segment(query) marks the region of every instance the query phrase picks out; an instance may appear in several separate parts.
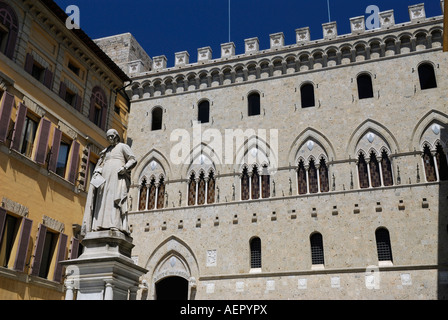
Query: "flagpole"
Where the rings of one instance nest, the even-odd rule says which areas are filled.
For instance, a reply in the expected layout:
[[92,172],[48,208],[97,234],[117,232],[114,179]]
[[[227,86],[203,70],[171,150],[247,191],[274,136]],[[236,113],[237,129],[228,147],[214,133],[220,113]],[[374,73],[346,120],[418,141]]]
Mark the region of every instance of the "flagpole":
[[229,18],[229,22],[228,20],[229,26],[229,40],[228,42],[232,41],[231,40],[231,0],[228,0],[228,4]]
[[329,22],[331,22],[330,7],[330,5],[329,0],[327,0],[328,15]]

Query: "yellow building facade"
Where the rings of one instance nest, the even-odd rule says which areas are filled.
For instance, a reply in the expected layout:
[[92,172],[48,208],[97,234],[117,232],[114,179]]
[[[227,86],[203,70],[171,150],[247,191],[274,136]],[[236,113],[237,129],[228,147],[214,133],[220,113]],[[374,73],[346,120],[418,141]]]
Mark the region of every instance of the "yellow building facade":
[[63,278],[64,273],[58,261],[76,258],[80,254],[79,233],[87,194],[89,177],[92,172],[101,150],[107,146],[105,131],[110,128],[115,128],[125,140],[129,103],[122,89],[129,80],[125,73],[80,29],[66,28],[67,14],[52,0],[29,1],[25,0],[0,0],[0,238],[0,300],[27,300],[34,299],[59,300],[64,298]]

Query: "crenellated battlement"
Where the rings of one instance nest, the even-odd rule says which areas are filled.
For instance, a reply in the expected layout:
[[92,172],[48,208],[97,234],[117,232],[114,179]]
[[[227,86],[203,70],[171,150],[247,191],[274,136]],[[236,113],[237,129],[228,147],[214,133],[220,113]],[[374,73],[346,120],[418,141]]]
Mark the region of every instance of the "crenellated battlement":
[[[351,34],[338,35],[337,22],[330,22],[322,24],[323,39],[312,40],[309,26],[295,29],[296,37],[296,43],[291,45],[285,45],[285,37],[283,32],[275,33],[270,35],[270,48],[265,50],[260,50],[259,45],[259,41],[258,37],[245,39],[244,55],[235,55],[236,48],[233,42],[221,44],[221,48],[220,57],[214,59],[211,47],[205,47],[197,49],[198,57],[196,63],[190,63],[189,59],[190,55],[187,51],[175,53],[174,66],[175,69],[182,68],[188,66],[200,65],[224,60],[235,59],[245,56],[282,50],[283,49],[300,48],[312,44],[316,44],[323,45],[327,42],[337,40],[346,39],[349,37],[377,33],[397,27],[413,24],[417,24],[430,19],[426,17],[424,3],[413,5],[408,7],[410,22],[395,25],[394,10],[383,11],[379,13],[380,25],[380,29],[367,30],[364,16],[350,18]],[[150,73],[159,72],[167,69],[172,70],[172,68],[167,68],[167,64],[168,58],[164,55],[153,57],[153,67]],[[441,0],[441,6],[443,11],[443,0]]]
[[[134,100],[143,99],[204,89],[279,76],[286,76],[299,73],[315,72],[319,70],[408,54],[423,50],[441,50],[443,43],[443,15],[427,18],[423,4],[409,6],[409,22],[396,24],[393,9],[379,13],[380,27],[372,30],[367,30],[364,16],[350,18],[351,34],[338,35],[337,22],[322,23],[323,39],[312,40],[309,26],[296,29],[296,44],[286,45],[283,32],[270,34],[270,48],[261,50],[258,37],[245,39],[245,54],[235,54],[236,45],[232,42],[221,44],[220,58],[214,59],[211,47],[198,48],[198,62],[191,63],[188,51],[175,53],[175,66],[168,68],[166,55],[153,57],[152,71],[132,74],[133,84],[128,89],[128,94]],[[440,2],[443,10],[443,1]]]

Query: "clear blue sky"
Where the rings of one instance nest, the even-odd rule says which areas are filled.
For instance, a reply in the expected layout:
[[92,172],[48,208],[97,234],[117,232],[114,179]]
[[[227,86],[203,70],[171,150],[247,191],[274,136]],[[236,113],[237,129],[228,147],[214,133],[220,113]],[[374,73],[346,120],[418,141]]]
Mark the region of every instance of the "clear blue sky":
[[[69,0],[55,0],[58,5],[65,10],[68,5],[76,5],[80,8],[81,18],[81,28],[93,39],[129,32],[133,34],[137,40],[151,57],[165,55],[168,60],[168,66],[174,65],[174,52],[189,51],[191,63],[197,61],[197,48],[209,46],[213,49],[213,58],[220,58],[220,45],[229,41],[229,0]],[[231,16],[230,41],[235,42],[237,54],[244,53],[244,39],[259,37],[260,49],[269,49],[269,34],[280,32],[285,33],[285,45],[295,44],[295,29],[310,26],[312,40],[322,39],[322,23],[328,22],[327,0],[231,0]],[[396,23],[409,22],[408,6],[424,2],[427,17],[442,15],[440,0],[329,0],[331,21],[337,21],[339,34],[350,33],[349,18],[363,15],[368,16],[365,12],[368,5],[377,5],[381,11],[393,9]]]

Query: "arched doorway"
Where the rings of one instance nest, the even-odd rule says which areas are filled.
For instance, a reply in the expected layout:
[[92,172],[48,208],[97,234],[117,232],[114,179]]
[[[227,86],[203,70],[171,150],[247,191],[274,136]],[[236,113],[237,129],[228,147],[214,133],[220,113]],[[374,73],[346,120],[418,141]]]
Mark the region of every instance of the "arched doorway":
[[187,280],[181,277],[176,276],[172,276],[163,279],[156,283],[155,287],[156,291],[156,300],[188,300],[188,290],[189,284]]

